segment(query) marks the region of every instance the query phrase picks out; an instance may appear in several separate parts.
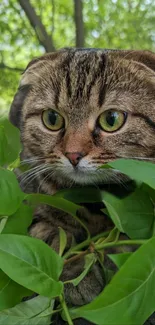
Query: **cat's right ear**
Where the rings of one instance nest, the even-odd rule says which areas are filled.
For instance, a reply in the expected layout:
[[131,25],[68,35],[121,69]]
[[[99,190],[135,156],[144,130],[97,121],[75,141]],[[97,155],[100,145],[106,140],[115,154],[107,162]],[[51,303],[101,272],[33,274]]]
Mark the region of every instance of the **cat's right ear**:
[[[21,120],[22,110],[24,103],[29,91],[30,91],[31,85],[29,84],[25,84],[23,85],[21,81],[21,84],[18,89],[16,94],[15,95],[12,103],[10,108],[9,119],[11,123],[15,126],[20,129]],[[36,63],[41,59],[39,58],[35,58],[30,61],[25,70],[23,73],[23,78],[25,73],[28,69],[30,67]]]
[[19,87],[17,92],[14,97],[13,101],[11,105],[9,116],[9,119],[12,124],[20,129],[21,117],[22,112],[22,108],[24,104],[24,102],[28,93],[30,89],[30,85],[24,85]]
[[[32,75],[31,73],[33,69],[37,69],[39,68],[41,64],[45,64],[43,63],[48,60],[52,61],[58,58],[60,54],[61,54],[66,51],[62,49],[62,50],[56,52],[48,53],[40,57],[35,58],[30,61],[25,70],[23,73],[23,76],[20,87],[18,89],[17,93],[16,93],[11,106],[9,118],[12,124],[19,128],[21,124],[22,110],[24,103],[25,100],[31,88],[31,84],[33,83],[32,79]],[[31,79],[30,77],[31,74]]]

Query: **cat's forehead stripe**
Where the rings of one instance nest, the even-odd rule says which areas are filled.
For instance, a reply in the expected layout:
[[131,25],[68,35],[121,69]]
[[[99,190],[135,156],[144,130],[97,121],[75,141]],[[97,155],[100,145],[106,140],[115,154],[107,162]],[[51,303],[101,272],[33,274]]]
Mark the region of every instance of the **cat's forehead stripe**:
[[[72,99],[73,103],[78,100],[83,99],[89,101],[92,89],[98,80],[98,96],[97,105],[101,106],[103,104],[105,93],[105,81],[106,55],[102,52],[103,53],[92,52],[81,53],[80,56],[78,52],[74,51],[75,52],[69,52],[67,57],[64,59],[59,67],[59,73],[58,77],[62,76],[61,77],[59,93],[64,90],[64,85],[63,80],[65,80],[65,90],[67,94],[68,99]],[[57,101],[56,104],[59,105],[59,96],[56,96]],[[51,77],[52,79],[52,74]]]

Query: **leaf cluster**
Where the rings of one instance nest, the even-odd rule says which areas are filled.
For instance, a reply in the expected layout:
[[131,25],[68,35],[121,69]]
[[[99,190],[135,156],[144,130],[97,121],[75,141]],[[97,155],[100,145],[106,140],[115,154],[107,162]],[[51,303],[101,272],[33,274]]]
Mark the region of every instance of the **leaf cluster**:
[[[0,126],[0,262],[0,324],[17,325],[23,324],[30,325],[49,325],[56,312],[60,313],[62,318],[72,325],[75,318],[84,318],[96,324],[101,325],[105,324],[126,325],[144,324],[147,319],[155,310],[155,290],[155,250],[154,223],[155,219],[154,212],[155,190],[155,166],[149,163],[132,160],[118,160],[103,166],[103,173],[105,168],[117,169],[135,181],[134,191],[122,198],[103,190],[92,188],[65,190],[59,192],[52,196],[39,194],[27,194],[22,192],[13,170],[19,163],[18,157],[20,150],[19,132],[6,119],[0,119]],[[66,250],[67,238],[64,229],[59,228],[60,245],[58,254],[46,244],[38,239],[28,236],[28,228],[32,221],[33,209],[36,204],[47,204],[67,212],[87,230],[87,239],[79,244],[73,243],[70,249]],[[66,284],[59,279],[66,263],[85,257],[85,264],[82,272],[78,277],[66,281],[75,287],[83,280],[97,261],[101,264],[107,283],[104,289],[96,299],[87,305],[80,307],[67,306],[64,297],[64,288]],[[107,232],[91,237],[88,230],[77,216],[77,212],[81,207],[80,202],[103,202],[105,206],[104,213],[113,221],[113,227]],[[115,275],[104,267],[104,259],[107,254],[109,259],[116,265],[118,270]],[[107,253],[110,248],[120,247],[119,253]],[[55,299],[59,300],[59,304],[55,308]],[[122,240],[122,234],[127,234],[127,238]],[[25,297],[31,297],[28,301],[21,300]],[[127,249],[134,247],[134,252]]]

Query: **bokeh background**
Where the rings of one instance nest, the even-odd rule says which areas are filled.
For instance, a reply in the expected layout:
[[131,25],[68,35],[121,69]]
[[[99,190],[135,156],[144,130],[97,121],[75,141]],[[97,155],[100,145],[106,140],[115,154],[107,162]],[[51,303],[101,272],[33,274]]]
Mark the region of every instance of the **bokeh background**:
[[13,96],[16,90],[22,72],[30,60],[47,52],[54,51],[63,47],[89,47],[131,49],[147,49],[155,51],[155,0],[72,0],[1,0],[0,3],[0,112],[8,110]]

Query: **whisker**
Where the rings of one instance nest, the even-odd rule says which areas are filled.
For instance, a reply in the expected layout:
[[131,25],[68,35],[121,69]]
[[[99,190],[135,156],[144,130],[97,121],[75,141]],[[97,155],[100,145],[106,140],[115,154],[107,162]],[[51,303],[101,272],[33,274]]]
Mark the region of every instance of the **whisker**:
[[41,172],[39,172],[33,175],[32,175],[26,179],[23,181],[25,182],[21,181],[20,183],[21,187],[23,184],[24,186],[28,184],[28,185],[32,183],[36,178],[36,177],[41,175],[43,171]]
[[[24,175],[26,176],[22,178],[20,184],[21,184],[31,179],[31,178],[35,178],[38,174],[40,174],[44,172],[48,169],[52,167],[50,165],[49,167],[47,163],[46,165],[38,166],[34,167],[33,170],[27,171],[26,175]],[[23,176],[22,174],[21,176]]]
[[20,162],[20,165],[29,164],[40,162],[40,161],[45,160],[42,156],[42,159],[41,157],[39,158],[35,158],[25,159]]
[[41,164],[43,165],[38,165],[31,168],[27,170],[22,173],[22,177],[24,175],[33,173],[36,169],[37,170],[41,169],[45,167],[45,164]]
[[132,156],[119,155],[119,156],[116,157],[118,158],[133,159],[142,160],[155,161],[155,158],[147,157]]
[[53,175],[53,170],[51,170],[49,174],[46,175],[40,183],[37,191],[39,193],[41,188],[43,184],[47,179]]

